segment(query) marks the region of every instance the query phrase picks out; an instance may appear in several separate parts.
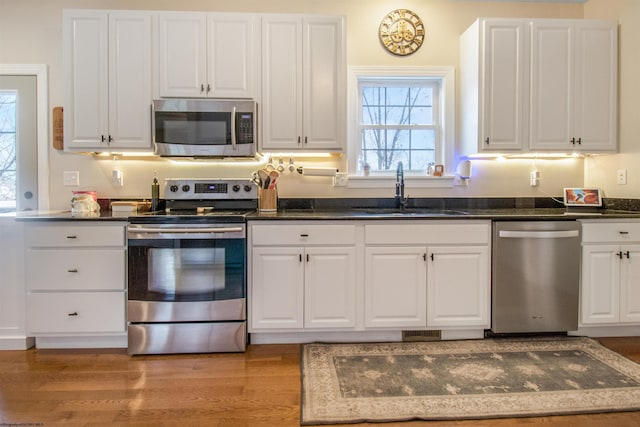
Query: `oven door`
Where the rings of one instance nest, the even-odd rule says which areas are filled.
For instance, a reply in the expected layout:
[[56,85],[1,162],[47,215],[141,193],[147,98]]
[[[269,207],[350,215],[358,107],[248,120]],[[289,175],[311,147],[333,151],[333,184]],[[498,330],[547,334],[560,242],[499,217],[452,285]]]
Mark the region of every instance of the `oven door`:
[[246,318],[246,241],[244,224],[231,224],[227,226],[168,226],[130,224],[128,232],[128,307],[129,322],[165,322],[231,320],[242,320]]

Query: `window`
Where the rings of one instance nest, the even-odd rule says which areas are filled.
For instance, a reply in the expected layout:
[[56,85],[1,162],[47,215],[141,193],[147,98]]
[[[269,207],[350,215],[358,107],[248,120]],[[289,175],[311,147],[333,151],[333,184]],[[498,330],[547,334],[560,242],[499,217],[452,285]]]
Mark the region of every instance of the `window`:
[[351,72],[352,113],[349,152],[349,168],[351,175],[364,176],[366,167],[372,176],[395,176],[398,163],[402,162],[405,173],[424,176],[430,165],[442,164],[446,166],[453,153],[454,83],[453,68],[407,67],[380,67],[376,68],[354,67]]

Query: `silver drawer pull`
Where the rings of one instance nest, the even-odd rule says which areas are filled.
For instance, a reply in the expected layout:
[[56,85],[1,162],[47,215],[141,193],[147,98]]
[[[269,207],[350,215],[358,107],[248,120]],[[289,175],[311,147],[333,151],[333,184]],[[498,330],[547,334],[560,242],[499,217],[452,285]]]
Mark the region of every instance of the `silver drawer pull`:
[[78,313],[76,312],[71,312],[73,313],[68,313],[68,316],[78,316]]
[[78,269],[69,269],[68,272],[71,273],[78,273]]

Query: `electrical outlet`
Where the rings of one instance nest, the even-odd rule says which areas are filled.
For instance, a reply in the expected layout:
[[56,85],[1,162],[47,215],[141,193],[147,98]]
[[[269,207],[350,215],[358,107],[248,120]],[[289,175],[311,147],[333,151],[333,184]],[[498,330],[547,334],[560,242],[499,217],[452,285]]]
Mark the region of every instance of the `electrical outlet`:
[[123,174],[121,170],[115,169],[113,170],[112,171],[112,181],[114,185],[118,186],[122,186],[124,185],[123,180]]
[[536,187],[539,185],[540,181],[540,172],[538,171],[531,171],[530,174],[530,184],[532,187]]
[[334,177],[334,181],[333,183],[334,187],[343,187],[347,186],[348,178],[348,176],[346,172],[338,172]]
[[64,171],[63,174],[63,185],[66,186],[78,186],[80,185],[79,180],[79,171]]
[[619,169],[621,170],[617,170],[616,178],[617,180],[617,184],[620,185],[626,185],[627,183],[627,170],[625,169]]

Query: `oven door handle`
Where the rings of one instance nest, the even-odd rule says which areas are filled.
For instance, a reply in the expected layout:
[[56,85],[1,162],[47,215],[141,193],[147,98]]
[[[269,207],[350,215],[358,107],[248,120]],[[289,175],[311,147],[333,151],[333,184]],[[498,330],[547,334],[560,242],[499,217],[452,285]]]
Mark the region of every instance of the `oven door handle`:
[[244,231],[242,227],[229,227],[195,228],[165,228],[143,227],[136,227],[129,230],[137,233],[159,233],[183,234],[204,233],[217,233],[240,232]]

